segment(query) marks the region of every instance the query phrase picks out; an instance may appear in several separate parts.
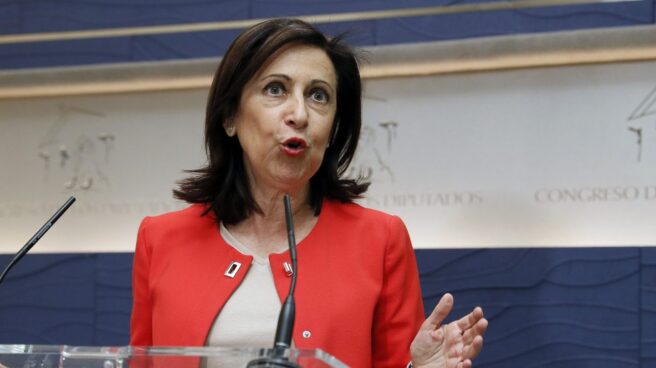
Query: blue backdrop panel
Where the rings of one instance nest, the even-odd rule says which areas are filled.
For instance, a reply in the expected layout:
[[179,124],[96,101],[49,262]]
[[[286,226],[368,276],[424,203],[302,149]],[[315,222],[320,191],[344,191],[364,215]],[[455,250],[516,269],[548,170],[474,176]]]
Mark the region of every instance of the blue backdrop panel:
[[391,19],[378,22],[378,43],[384,44],[395,43],[438,41],[493,36],[586,29],[650,24],[654,23],[653,11],[654,1],[644,1],[630,4],[626,3],[567,6],[504,11],[482,12],[463,14]]
[[186,0],[65,0],[61,1],[39,0],[3,0],[0,4],[0,28],[4,33],[30,33],[64,31],[106,28],[115,28],[216,21],[248,18],[250,6],[247,1],[235,0],[218,0],[208,1]]
[[485,339],[485,349],[477,362],[477,367],[640,367],[640,248],[601,248],[591,249],[563,248],[559,249],[509,249],[417,251],[420,266],[422,287],[427,308],[435,305],[438,296],[448,291],[456,297],[455,315],[462,315],[478,304],[483,306],[490,321],[490,327]]
[[[476,367],[656,367],[656,272],[656,248],[562,248],[534,249],[416,250],[427,314],[444,292],[452,292],[457,300],[453,315],[463,315],[479,304],[485,309],[490,325],[485,341],[485,348],[477,361]],[[0,289],[0,343],[23,343],[89,345],[126,345],[129,336],[131,253],[114,254],[29,254],[10,274]],[[1,255],[0,261],[4,266],[11,256]]]
[[641,260],[641,316],[640,314],[642,328],[640,337],[641,343],[641,361],[644,367],[656,367],[656,248],[643,248]]
[[[36,254],[26,256],[9,274],[0,288],[0,343],[60,344],[77,345],[127,345],[129,338],[129,315],[131,307],[131,274],[132,254]],[[3,265],[9,262],[10,257],[4,254],[0,259]]]
[[[0,35],[181,24],[274,17],[385,10],[413,7],[467,4],[473,1],[431,0],[416,0],[401,2],[381,0],[347,1],[303,0],[197,1],[175,0],[158,1],[150,0],[106,0],[102,1],[76,0],[59,1],[33,0],[0,1]],[[330,35],[350,31],[349,43],[362,46],[460,39],[474,37],[636,25],[655,24],[655,0],[643,0],[623,3],[612,3],[519,10],[418,17],[327,24],[319,26]],[[12,69],[124,62],[188,59],[221,56],[239,31],[182,33],[174,35],[137,36],[112,39],[97,39],[0,45],[0,69]]]

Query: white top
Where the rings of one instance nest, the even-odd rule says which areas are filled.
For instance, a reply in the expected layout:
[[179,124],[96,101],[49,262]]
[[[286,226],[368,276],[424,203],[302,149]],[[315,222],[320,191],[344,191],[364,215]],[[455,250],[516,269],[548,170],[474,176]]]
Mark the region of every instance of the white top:
[[220,229],[220,234],[227,243],[241,253],[253,256],[253,262],[243,281],[228,300],[214,322],[208,335],[206,343],[207,346],[235,347],[269,347],[273,345],[277,321],[281,306],[280,300],[277,294],[268,258],[255,255],[248,247],[238,241],[221,222]]

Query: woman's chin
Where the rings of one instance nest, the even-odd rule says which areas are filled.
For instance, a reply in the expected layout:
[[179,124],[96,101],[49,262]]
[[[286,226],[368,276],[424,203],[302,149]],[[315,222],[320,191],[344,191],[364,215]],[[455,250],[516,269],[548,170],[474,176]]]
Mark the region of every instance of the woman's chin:
[[297,177],[279,177],[276,181],[276,187],[280,190],[286,192],[294,192],[299,190],[303,188],[309,184],[309,179],[307,180]]
[[306,175],[302,172],[296,171],[294,172],[278,172],[273,178],[273,184],[278,190],[291,193],[302,189],[309,185],[309,182],[311,177],[310,175]]

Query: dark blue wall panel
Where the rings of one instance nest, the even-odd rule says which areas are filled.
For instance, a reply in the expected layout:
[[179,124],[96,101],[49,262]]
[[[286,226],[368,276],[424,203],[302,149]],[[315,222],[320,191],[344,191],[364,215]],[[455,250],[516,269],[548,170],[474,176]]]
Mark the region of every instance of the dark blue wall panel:
[[[0,343],[64,344],[73,345],[126,345],[129,340],[129,315],[131,307],[131,274],[132,254],[36,254],[26,256],[8,275],[0,288]],[[9,261],[10,257],[4,255],[0,257],[3,267]]]
[[[633,247],[629,248],[573,248],[441,250],[417,250],[422,289],[428,314],[443,292],[451,292],[457,299],[453,316],[463,315],[477,305],[483,306],[490,323],[484,350],[477,360],[476,367],[656,367],[656,248]],[[128,342],[132,254],[29,254],[9,275],[5,283],[0,286],[0,343],[23,343],[89,345],[124,345]],[[5,265],[10,257],[3,254],[0,262]]]
[[656,367],[656,248],[643,248],[641,259],[641,291],[640,318],[642,327],[640,337],[641,344],[640,349],[641,353],[640,356],[643,367]]
[[483,307],[491,324],[485,339],[485,349],[477,361],[477,367],[639,367],[641,341],[640,302],[641,248],[563,248],[559,249],[501,249],[436,251],[418,250],[418,256],[421,273],[421,281],[427,307],[435,304],[438,297],[446,291],[453,293],[456,299],[456,315],[462,315],[476,305]]
[[221,0],[205,1],[183,0],[61,0],[57,1],[45,0],[2,0],[0,4],[0,26],[3,34],[8,33],[13,34],[79,30],[105,28],[114,28],[214,21],[249,18],[250,2],[238,0]]
[[481,12],[475,13],[391,19],[379,22],[378,26],[379,30],[377,44],[383,44],[461,39],[477,37],[547,32],[650,24],[654,24],[654,18],[651,14],[654,8],[654,1],[643,1],[635,3],[602,4],[552,7],[507,11]]
[[[0,35],[164,25],[251,19],[281,16],[295,16],[397,9],[401,8],[467,4],[477,1],[429,0],[416,0],[400,2],[384,0],[337,1],[313,0],[251,0],[197,1],[175,0],[158,1],[150,0],[74,0],[60,1],[38,0],[0,0]],[[501,11],[323,24],[320,28],[330,34],[350,32],[349,42],[358,46],[364,46],[461,39],[475,37],[609,27],[654,24],[656,15],[655,0],[641,0],[628,2],[554,7],[508,11]],[[135,36],[112,39],[97,39],[0,45],[0,69],[13,69],[125,62],[188,59],[221,56],[239,31],[227,31],[184,33],[169,35]]]

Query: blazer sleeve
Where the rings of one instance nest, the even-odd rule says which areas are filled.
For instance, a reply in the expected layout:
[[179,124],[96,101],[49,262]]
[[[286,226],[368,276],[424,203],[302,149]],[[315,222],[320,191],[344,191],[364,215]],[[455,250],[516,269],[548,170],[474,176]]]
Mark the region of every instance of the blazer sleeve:
[[382,290],[374,314],[373,337],[373,367],[405,367],[410,361],[410,345],[424,319],[424,311],[419,282],[419,276],[414,251],[406,228],[400,218],[395,216],[390,218],[388,239],[384,262],[384,270]]
[[152,346],[152,305],[149,281],[151,254],[151,250],[147,240],[146,229],[149,218],[144,218],[140,225],[138,233],[136,246],[133,263],[132,283],[133,303],[130,330],[130,345],[135,346]]

